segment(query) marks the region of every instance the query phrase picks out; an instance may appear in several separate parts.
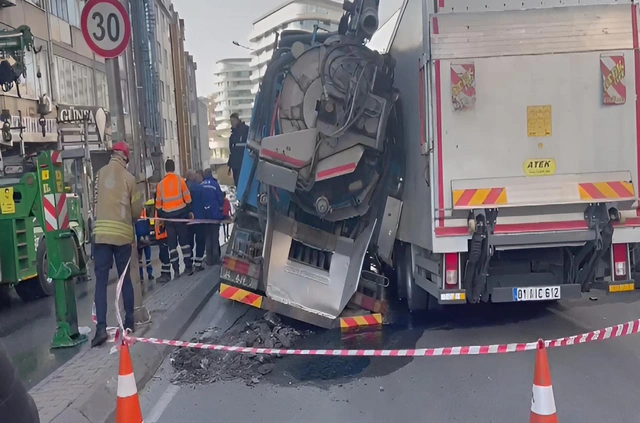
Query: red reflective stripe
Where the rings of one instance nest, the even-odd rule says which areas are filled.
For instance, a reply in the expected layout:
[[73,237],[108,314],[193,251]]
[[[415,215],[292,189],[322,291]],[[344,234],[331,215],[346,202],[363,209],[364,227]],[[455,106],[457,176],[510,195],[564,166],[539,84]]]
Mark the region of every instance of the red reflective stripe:
[[588,183],[584,184],[580,184],[580,187],[593,199],[604,199],[607,197],[595,187],[595,185]]
[[485,198],[484,204],[490,205],[495,204],[498,199],[504,190],[503,188],[493,188],[490,192],[486,199]]
[[[640,44],[638,30],[638,23],[637,16],[638,8],[637,4],[631,4],[632,22],[632,32],[634,56],[635,73],[635,92],[636,96],[635,103],[636,114],[635,118],[636,130],[636,150],[637,172],[637,178],[636,183],[640,183],[640,49]],[[638,208],[636,212],[637,216],[640,216],[640,208]]]
[[438,182],[438,226],[444,226],[444,210],[445,206],[444,195],[443,151],[442,150],[443,146],[442,109],[442,100],[441,77],[440,60],[435,60],[435,73],[436,95],[436,113],[437,135],[437,162],[438,170],[437,174]]
[[327,178],[332,176],[336,176],[349,173],[356,169],[357,163],[350,163],[330,169],[319,172],[318,171],[317,178],[322,179]]
[[469,205],[475,194],[476,194],[477,190],[471,189],[469,190],[465,190],[463,194],[460,198],[456,203],[455,205],[464,206],[465,206]]
[[613,189],[620,198],[627,198],[633,195],[622,183],[616,181],[614,182],[609,182],[608,184],[611,189]]

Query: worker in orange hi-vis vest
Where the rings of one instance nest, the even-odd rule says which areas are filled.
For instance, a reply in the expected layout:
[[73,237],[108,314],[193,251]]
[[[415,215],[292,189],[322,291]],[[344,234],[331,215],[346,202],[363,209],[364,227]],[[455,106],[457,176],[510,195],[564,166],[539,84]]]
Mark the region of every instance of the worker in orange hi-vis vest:
[[193,214],[191,211],[191,195],[184,179],[175,173],[175,162],[169,158],[165,164],[166,175],[162,181],[157,185],[156,200],[156,208],[159,218],[166,219],[165,223],[168,239],[169,254],[171,266],[173,267],[175,277],[179,276],[179,259],[178,246],[180,246],[184,262],[185,270],[185,274],[188,276],[193,274],[192,252],[189,240],[189,232],[186,222],[178,222],[170,220],[172,219],[193,219]]
[[[148,281],[154,280],[152,262],[150,236],[151,226],[147,216],[147,212],[146,208],[143,208],[140,219],[135,226],[136,236],[138,255],[138,259],[140,280],[144,282],[144,270],[146,266]],[[143,265],[143,255],[146,260]]]

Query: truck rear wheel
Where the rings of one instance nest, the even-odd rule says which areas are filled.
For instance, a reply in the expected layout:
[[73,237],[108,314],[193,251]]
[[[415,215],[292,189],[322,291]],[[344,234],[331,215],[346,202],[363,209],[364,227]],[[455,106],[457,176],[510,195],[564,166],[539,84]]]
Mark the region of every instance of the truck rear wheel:
[[31,279],[19,283],[15,286],[16,292],[22,300],[26,302],[41,298],[47,297],[53,295],[54,291],[54,286],[53,281],[48,279],[48,266],[46,242],[43,236],[38,245],[37,253],[37,267],[38,275]]
[[398,288],[399,294],[404,294],[407,300],[407,306],[411,312],[425,310],[429,307],[430,295],[416,284],[413,275],[412,261],[410,244],[406,243],[397,243],[395,250],[395,260]]

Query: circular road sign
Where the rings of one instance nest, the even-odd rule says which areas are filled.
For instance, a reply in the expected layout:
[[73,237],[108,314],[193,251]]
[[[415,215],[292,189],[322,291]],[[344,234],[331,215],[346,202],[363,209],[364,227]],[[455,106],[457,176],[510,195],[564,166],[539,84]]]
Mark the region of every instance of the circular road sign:
[[98,55],[108,59],[117,57],[125,51],[131,37],[131,26],[128,14],[124,6],[117,0],[91,0],[84,6],[81,18],[81,26],[84,38],[92,51]]

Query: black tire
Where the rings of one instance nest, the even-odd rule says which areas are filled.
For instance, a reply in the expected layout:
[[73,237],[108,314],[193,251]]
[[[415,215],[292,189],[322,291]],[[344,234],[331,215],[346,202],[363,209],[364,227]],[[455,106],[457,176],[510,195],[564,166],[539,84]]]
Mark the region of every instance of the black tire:
[[41,298],[48,297],[54,294],[54,283],[48,279],[48,267],[46,243],[44,237],[40,240],[36,254],[37,260],[37,267],[38,275],[31,279],[18,283],[15,287],[16,292],[21,299],[26,302]]
[[429,308],[430,296],[428,293],[416,284],[413,275],[411,263],[411,246],[406,243],[400,244],[399,242],[396,246],[396,261],[395,259],[398,287],[398,291],[401,296],[403,292],[407,301],[407,305],[410,311],[412,312],[425,310]]

